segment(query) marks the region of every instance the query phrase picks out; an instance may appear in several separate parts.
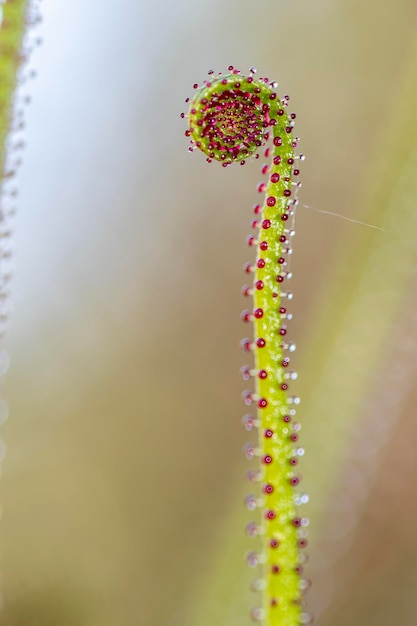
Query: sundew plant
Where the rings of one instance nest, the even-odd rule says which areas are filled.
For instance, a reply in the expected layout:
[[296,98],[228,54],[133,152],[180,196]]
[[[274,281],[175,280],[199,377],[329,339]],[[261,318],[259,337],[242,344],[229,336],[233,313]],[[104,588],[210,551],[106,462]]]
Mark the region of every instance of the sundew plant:
[[304,157],[296,153],[298,140],[294,133],[296,115],[288,110],[289,96],[279,98],[276,91],[277,83],[266,78],[256,78],[256,68],[251,68],[247,77],[230,65],[226,75],[209,72],[209,78],[200,85],[194,83],[195,95],[186,101],[189,105],[186,135],[190,137],[190,150],[197,148],[204,152],[209,163],[217,159],[225,168],[235,162],[242,164],[252,156],[259,158],[261,150],[269,162],[261,167],[266,180],[257,187],[264,200],[254,206],[253,234],[246,241],[256,257],[245,265],[245,271],[254,280],[243,287],[243,295],[252,301],[252,306],[242,313],[242,320],[253,325],[253,337],[241,341],[245,353],[253,353],[254,362],[242,368],[244,381],[254,381],[254,387],[243,393],[244,403],[254,411],[244,416],[244,426],[249,431],[258,430],[257,444],[248,444],[244,450],[249,460],[256,459],[259,465],[247,474],[255,489],[245,500],[250,511],[259,511],[259,518],[247,527],[248,535],[259,538],[261,548],[249,553],[247,559],[251,567],[260,568],[259,577],[253,581],[253,587],[261,593],[262,604],[252,610],[252,618],[269,626],[294,626],[311,623],[311,617],[302,608],[302,595],[310,583],[303,575],[308,519],[299,515],[296,507],[308,498],[298,490],[300,478],[297,472],[298,460],[304,453],[298,442],[300,425],[295,418],[299,398],[290,392],[291,382],[298,376],[291,368],[291,355],[296,347],[288,338],[287,322],[291,319],[290,261],[299,183],[299,163]]
[[[0,591],[5,600],[0,622],[6,626],[139,626],[245,626],[253,618],[271,624],[288,604],[297,625],[311,613],[319,626],[385,626],[415,624],[416,424],[417,242],[417,61],[415,0],[395,4],[382,2],[283,0],[261,8],[252,2],[164,3],[124,0],[115,12],[107,2],[58,2],[43,0],[45,49],[33,59],[40,78],[28,86],[17,44],[3,46],[2,63],[12,65],[12,82],[1,81],[10,106],[2,104],[7,153],[2,175],[1,272],[1,330],[13,303],[8,343],[12,364],[2,396],[9,402],[11,418],[0,430],[8,449],[0,484]],[[238,140],[245,166],[225,148],[219,160],[184,139],[191,101],[219,78],[237,79],[222,63],[235,55],[248,99],[235,103],[248,118],[252,86],[263,77],[259,100],[276,91],[292,133],[276,132],[284,144],[275,146],[273,125],[262,127],[270,136],[257,138],[258,127],[273,120],[262,110],[240,126],[258,146],[254,153]],[[294,159],[290,185],[284,186],[285,162],[275,166],[272,159],[290,148],[289,135],[308,160]],[[304,209],[304,203],[385,229],[371,229]],[[282,226],[286,242],[272,267],[272,237]],[[34,99],[32,110],[22,116],[22,99],[13,96],[13,83]],[[22,175],[15,178],[23,140],[28,145]],[[10,219],[18,208],[13,237],[18,252],[11,257]],[[226,97],[219,108],[226,126],[232,116]],[[278,490],[282,487],[287,519],[280,519]],[[271,364],[271,350],[282,344],[282,360]],[[198,103],[195,124],[211,117]],[[268,336],[267,319],[286,334]],[[3,3],[4,15],[24,3]],[[14,258],[18,279],[8,280]],[[280,193],[289,189],[289,212]],[[283,428],[300,439],[289,443]],[[301,481],[290,489],[284,477]],[[10,33],[8,16],[0,36]],[[213,62],[217,74],[203,75]],[[0,372],[7,359],[0,353]]]

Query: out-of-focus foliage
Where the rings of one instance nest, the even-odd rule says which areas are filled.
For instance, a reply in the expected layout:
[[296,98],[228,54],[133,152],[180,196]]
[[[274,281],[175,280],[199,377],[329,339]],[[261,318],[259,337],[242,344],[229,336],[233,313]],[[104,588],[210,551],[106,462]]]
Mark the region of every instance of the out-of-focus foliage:
[[17,237],[19,269],[14,285],[14,320],[9,345],[13,364],[6,389],[12,417],[3,430],[8,449],[0,498],[4,512],[1,529],[5,626],[113,626],[117,624],[149,626],[241,626],[251,601],[244,555],[250,544],[242,532],[248,517],[241,504],[245,489],[239,370],[243,360],[239,351],[242,267],[250,252],[245,247],[260,162],[224,170],[187,153],[180,104],[206,69],[256,65],[291,94],[306,160],[302,172],[302,202],[387,228],[381,233],[299,208],[295,241],[292,336],[299,347],[294,365],[301,375],[294,389],[301,397],[304,489],[312,496],[309,576],[315,581],[308,600],[323,625],[387,626],[415,622],[414,589],[416,507],[411,496],[415,479],[413,397],[417,360],[413,352],[417,334],[415,258],[416,222],[416,126],[415,1],[405,0],[400,7],[371,0],[289,0],[266,4],[240,0],[171,4],[122,0],[119,9],[101,1],[61,3],[44,0],[44,45],[33,60],[39,76],[30,89],[34,103],[27,116],[28,150],[22,175]]
[[12,0],[5,4],[1,9],[0,22],[0,170],[4,169],[4,159],[7,133],[9,129],[12,105],[15,86],[17,79],[17,73],[22,58],[21,51],[22,41],[26,26],[27,0]]

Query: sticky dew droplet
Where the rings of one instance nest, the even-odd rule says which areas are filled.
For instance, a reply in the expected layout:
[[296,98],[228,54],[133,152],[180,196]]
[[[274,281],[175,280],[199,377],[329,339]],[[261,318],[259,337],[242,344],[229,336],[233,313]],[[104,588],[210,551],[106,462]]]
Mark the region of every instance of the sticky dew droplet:
[[251,586],[251,590],[255,592],[263,591],[267,587],[267,583],[266,579],[262,578],[260,578],[252,581]]
[[265,619],[266,615],[265,610],[261,608],[257,607],[252,609],[251,614],[252,619],[257,622],[261,622]]
[[249,511],[253,511],[257,509],[258,505],[258,501],[255,495],[253,494],[248,494],[245,498],[244,502],[246,507]]

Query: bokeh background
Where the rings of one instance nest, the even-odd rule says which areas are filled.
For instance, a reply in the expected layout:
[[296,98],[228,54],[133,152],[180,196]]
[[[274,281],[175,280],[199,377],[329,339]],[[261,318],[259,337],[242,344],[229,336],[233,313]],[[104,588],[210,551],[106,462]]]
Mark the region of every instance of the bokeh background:
[[302,151],[309,155],[302,168],[302,203],[384,227],[381,232],[299,207],[295,243],[291,336],[299,346],[294,363],[300,377],[292,390],[302,397],[303,488],[312,498],[305,512],[311,518],[308,608],[321,626],[370,626],[413,625],[417,620],[416,378],[417,300],[417,57],[415,0],[390,3],[377,0],[236,0],[164,1],[42,0],[42,44],[31,61],[39,76],[24,88],[33,101],[27,111],[26,151],[19,179],[20,193],[15,238],[18,270],[13,283],[13,320],[7,344],[13,361],[4,391],[12,415],[1,431],[7,446],[0,491],[2,512],[0,564],[4,604],[0,622],[6,626],[243,626],[255,599],[248,590],[252,574],[243,561],[250,544],[243,530],[250,516],[241,503],[246,492],[241,392],[239,339],[249,331],[240,324],[242,265],[251,255],[245,243],[260,174],[258,161],[225,170],[187,152],[181,111],[195,81],[201,82],[208,69],[224,70],[230,62],[245,71],[252,65],[280,83],[280,94],[290,93]]

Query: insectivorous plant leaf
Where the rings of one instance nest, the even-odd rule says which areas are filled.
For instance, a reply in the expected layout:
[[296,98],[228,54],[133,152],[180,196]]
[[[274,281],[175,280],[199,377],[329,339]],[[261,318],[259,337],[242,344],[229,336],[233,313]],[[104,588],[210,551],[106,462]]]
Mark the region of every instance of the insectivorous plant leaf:
[[189,103],[187,135],[191,140],[190,151],[197,147],[206,154],[208,163],[218,159],[225,167],[236,161],[242,164],[252,155],[259,157],[259,151],[266,142],[271,142],[263,151],[271,163],[262,167],[262,173],[269,178],[258,185],[258,191],[264,195],[263,204],[255,204],[253,226],[258,234],[248,236],[247,244],[256,250],[255,261],[246,264],[245,271],[253,277],[253,283],[243,287],[243,296],[253,297],[253,308],[242,313],[242,320],[253,324],[253,337],[242,341],[243,350],[254,354],[255,364],[241,368],[244,380],[255,380],[255,392],[249,390],[243,394],[245,404],[255,409],[257,413],[244,416],[244,425],[248,431],[258,428],[258,444],[247,444],[245,451],[248,459],[258,459],[259,467],[249,472],[250,481],[259,485],[257,491],[245,498],[249,510],[259,509],[261,519],[248,525],[248,535],[260,537],[261,550],[248,553],[248,564],[255,568],[261,567],[260,577],[254,581],[254,589],[262,592],[262,606],[252,610],[252,617],[268,626],[293,626],[310,623],[310,616],[303,612],[301,601],[302,592],[309,584],[302,576],[307,520],[297,514],[296,505],[302,497],[294,492],[301,480],[295,469],[304,450],[297,447],[299,425],[294,419],[299,398],[288,394],[289,382],[297,376],[290,368],[290,357],[296,346],[287,339],[288,302],[293,298],[288,286],[291,275],[289,267],[299,175],[298,162],[304,157],[295,155],[297,140],[293,134],[295,114],[287,114],[288,96],[278,99],[275,89],[277,84],[265,78],[256,79],[254,67],[246,77],[229,65],[227,75],[214,76],[212,71],[202,85],[194,84],[195,94]]

